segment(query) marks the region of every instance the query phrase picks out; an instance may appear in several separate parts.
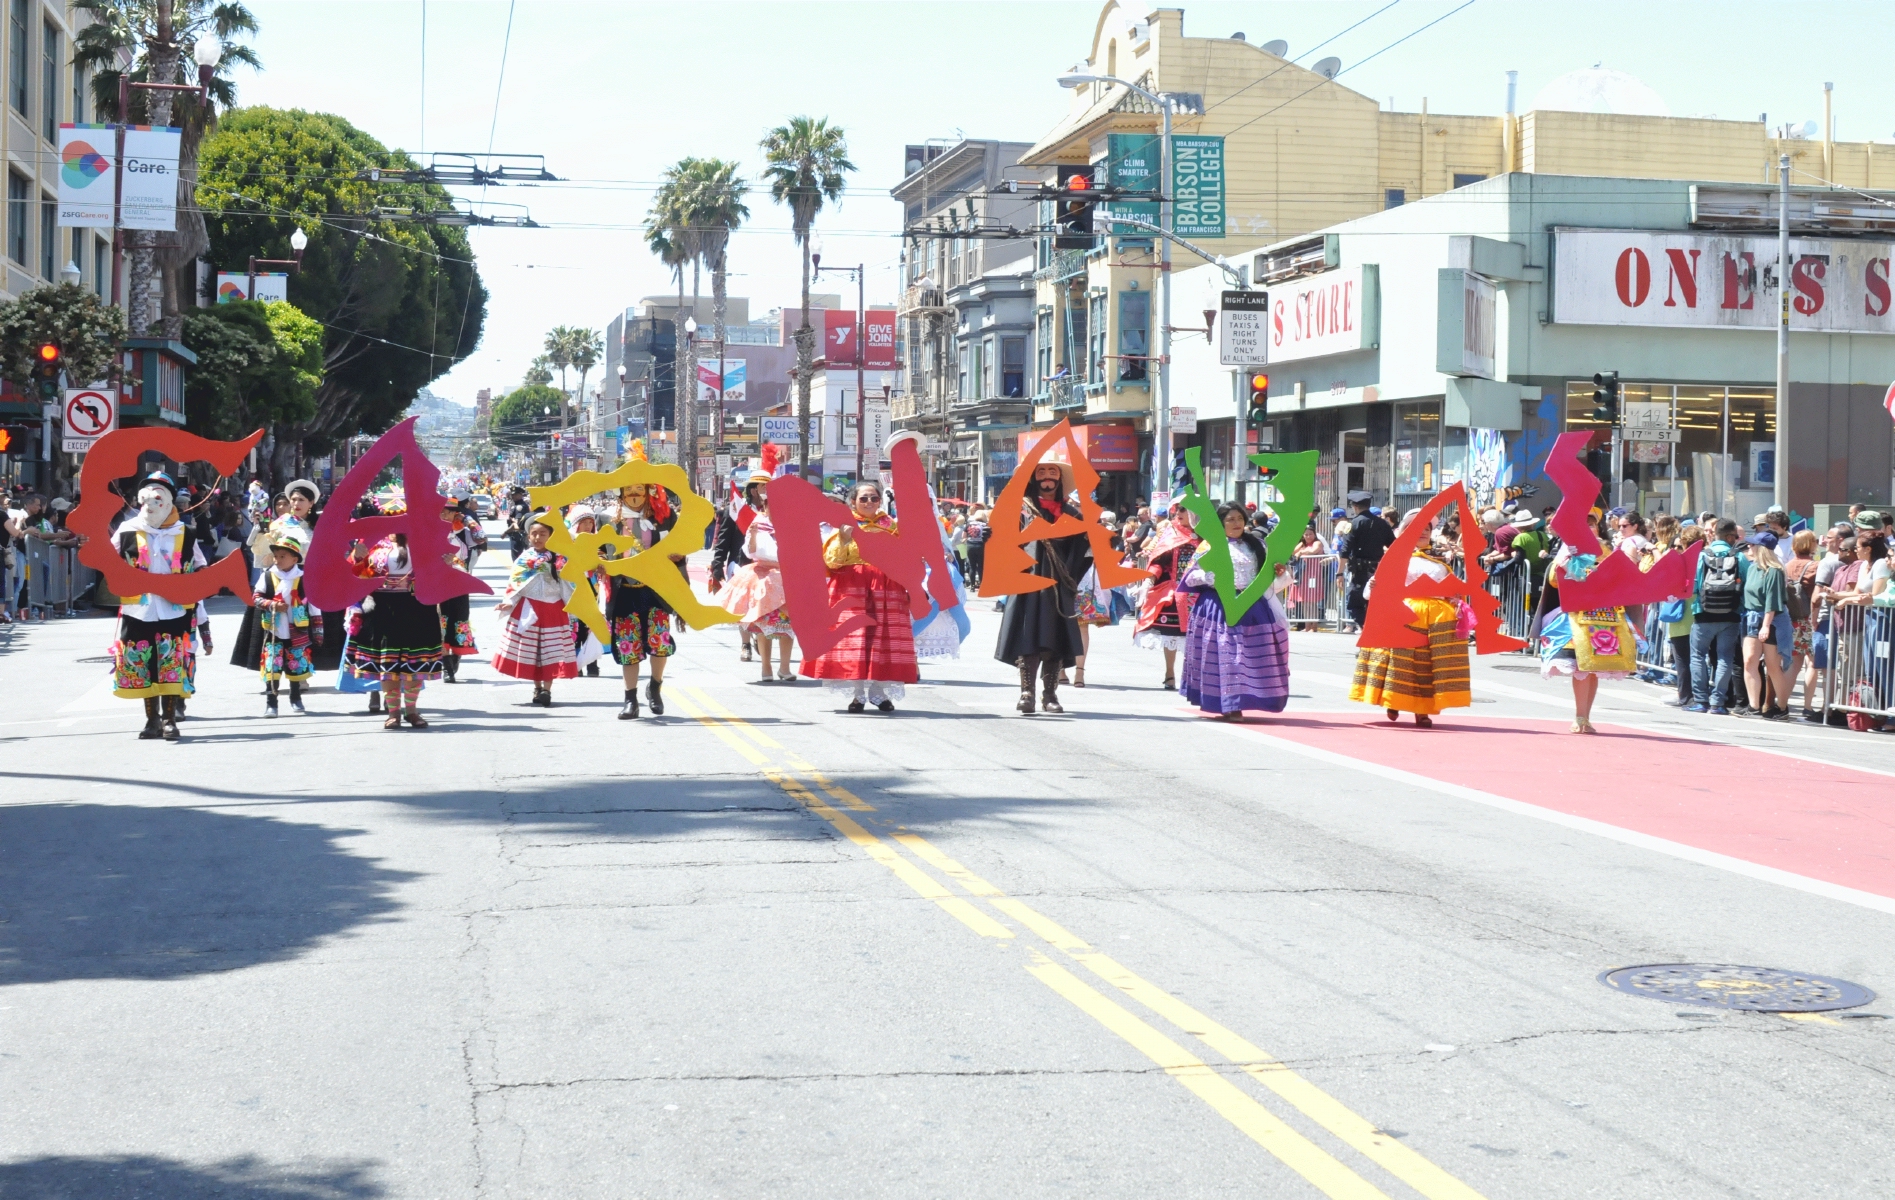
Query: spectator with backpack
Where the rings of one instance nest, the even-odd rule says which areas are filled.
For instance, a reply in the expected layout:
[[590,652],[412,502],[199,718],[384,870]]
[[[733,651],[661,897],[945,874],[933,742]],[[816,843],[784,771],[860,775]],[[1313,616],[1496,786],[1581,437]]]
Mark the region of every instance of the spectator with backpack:
[[[1743,593],[1750,564],[1732,549],[1740,531],[1736,523],[1728,518],[1717,521],[1714,537],[1699,560],[1691,605],[1693,620],[1690,646],[1694,701],[1684,711],[1730,715],[1732,679],[1739,667]],[[1740,710],[1748,707],[1739,700]]]

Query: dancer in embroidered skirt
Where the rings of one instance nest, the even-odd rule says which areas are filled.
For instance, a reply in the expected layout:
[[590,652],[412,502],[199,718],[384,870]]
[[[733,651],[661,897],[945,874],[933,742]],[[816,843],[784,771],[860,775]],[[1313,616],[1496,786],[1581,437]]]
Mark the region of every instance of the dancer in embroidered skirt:
[[[617,717],[624,721],[639,717],[638,686],[641,665],[649,660],[651,675],[646,696],[653,714],[663,716],[662,685],[666,660],[675,653],[676,645],[671,625],[674,612],[657,591],[629,577],[610,575],[606,611],[613,657],[621,666],[624,691],[623,705]],[[640,549],[648,549],[676,524],[677,514],[664,488],[634,483],[621,489],[619,532],[636,540]],[[635,441],[628,461],[645,461],[642,445]],[[669,556],[682,575],[685,571],[683,555]]]
[[[1194,596],[1188,620],[1180,689],[1185,698],[1205,712],[1231,720],[1240,719],[1247,708],[1276,713],[1286,708],[1289,684],[1287,615],[1276,597],[1292,583],[1286,564],[1276,564],[1269,591],[1231,626],[1211,575],[1203,564],[1204,548],[1197,550],[1179,583],[1180,591]],[[1255,580],[1266,557],[1262,539],[1247,529],[1245,508],[1227,503],[1217,510],[1230,548],[1233,588],[1239,594]]]
[[[1466,637],[1460,630],[1460,606],[1457,601],[1435,597],[1415,597],[1404,601],[1414,618],[1406,627],[1425,636],[1428,644],[1419,648],[1360,648],[1357,654],[1348,698],[1384,708],[1389,721],[1398,721],[1402,712],[1414,713],[1417,726],[1432,726],[1432,716],[1452,707],[1470,707],[1472,702]],[[1448,578],[1449,566],[1438,550],[1426,545],[1415,551],[1408,565],[1406,579],[1410,584],[1424,577],[1438,582]],[[1403,528],[1420,513],[1412,509],[1404,520]]]
[[573,637],[566,603],[575,588],[556,574],[564,559],[547,550],[552,523],[561,519],[557,513],[543,513],[528,526],[528,546],[514,561],[508,588],[496,608],[505,620],[500,649],[492,656],[491,665],[500,674],[534,682],[531,705],[552,708],[551,691],[553,681],[577,677]]
[[309,605],[303,593],[302,564],[309,543],[295,530],[287,529],[273,536],[269,548],[275,562],[264,571],[255,588],[251,606],[261,629],[260,672],[266,687],[265,717],[278,717],[280,682],[288,680],[291,711],[304,716],[302,690],[314,673],[313,654],[322,637],[322,614]]
[[[753,640],[761,656],[761,683],[795,681],[790,661],[793,632],[778,560],[778,551],[764,487],[772,476],[760,469],[752,473],[746,488],[752,514],[742,538],[743,564],[731,574],[718,599],[723,607],[740,617],[739,629],[747,639]],[[778,651],[778,674],[772,675],[772,646]]]
[[[361,677],[379,680],[387,714],[383,729],[399,730],[404,719],[412,728],[426,728],[429,723],[419,715],[418,700],[425,680],[441,679],[444,669],[438,606],[421,604],[413,594],[412,563],[405,534],[396,533],[373,547],[358,541],[349,552],[350,567],[357,576],[376,580],[377,589],[362,601],[360,620],[352,634],[345,667]],[[383,507],[385,516],[406,510],[397,502]]]
[[[461,659],[476,654],[478,649],[471,623],[470,597],[465,594],[451,597],[438,605],[441,621],[445,682],[455,684]],[[450,565],[471,575],[486,543],[477,519],[468,512],[466,498],[450,501],[442,513],[442,519],[450,525]],[[466,485],[455,485],[457,494],[467,492]]]
[[[1032,574],[1052,581],[1052,587],[1007,597],[995,658],[1019,669],[1021,694],[1015,708],[1025,716],[1035,713],[1034,676],[1040,680],[1040,708],[1049,713],[1064,713],[1057,694],[1062,669],[1072,667],[1084,652],[1077,611],[1079,584],[1092,566],[1090,542],[1082,532],[1028,543],[1026,548],[1033,558]],[[1022,530],[1038,518],[1052,523],[1064,516],[1081,517],[1081,510],[1067,498],[1076,490],[1071,465],[1047,459],[1036,465],[1021,511],[1014,517]],[[995,521],[1008,519],[1004,514],[996,514]]]
[[[321,489],[309,480],[297,479],[287,485],[283,499],[285,511],[270,521],[252,541],[254,564],[253,577],[259,585],[271,566],[274,541],[285,533],[295,533],[305,547],[313,540],[315,520],[312,511],[321,498]],[[250,599],[245,597],[246,609],[233,642],[229,663],[250,672],[258,672],[261,666],[263,625]]]
[[1175,659],[1186,646],[1192,597],[1177,586],[1199,542],[1192,528],[1192,515],[1180,505],[1173,505],[1167,525],[1153,539],[1147,552],[1146,569],[1150,577],[1134,627],[1133,644],[1142,649],[1162,649],[1165,666],[1163,686],[1167,691],[1176,688]]
[[[908,590],[877,568],[864,562],[851,529],[843,527],[827,535],[823,554],[828,571],[828,600],[831,608],[863,613],[869,622],[820,655],[803,659],[801,674],[852,694],[846,711],[860,714],[870,702],[885,714],[895,712],[895,701],[905,696],[905,684],[919,681]],[[896,532],[897,523],[883,511],[884,493],[878,483],[863,481],[851,493],[850,506],[859,526]]]
[[[194,693],[195,658],[192,637],[197,605],[177,605],[153,593],[121,598],[117,636],[113,646],[115,696],[144,701],[146,721],[139,738],[177,741],[180,735],[176,724],[182,701]],[[153,574],[181,574],[203,569],[207,561],[176,509],[177,484],[161,470],[147,476],[137,494],[138,510],[117,528],[114,539],[120,554],[135,567]]]

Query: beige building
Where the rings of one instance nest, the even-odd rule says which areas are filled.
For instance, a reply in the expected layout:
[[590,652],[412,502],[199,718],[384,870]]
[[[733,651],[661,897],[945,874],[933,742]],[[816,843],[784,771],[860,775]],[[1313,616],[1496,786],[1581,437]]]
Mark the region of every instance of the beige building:
[[[1173,135],[1215,135],[1224,138],[1226,223],[1224,237],[1192,239],[1234,263],[1247,262],[1250,251],[1507,172],[1759,183],[1772,181],[1778,154],[1789,153],[1800,185],[1830,180],[1851,188],[1895,187],[1895,146],[1775,137],[1763,122],[1548,110],[1478,116],[1388,111],[1376,101],[1318,72],[1241,38],[1186,36],[1184,10],[1135,7],[1108,0],[1098,13],[1084,57],[1085,73],[1115,76],[1174,99]],[[1157,257],[1149,239],[1100,236],[1092,249],[1057,250],[1043,237],[1034,279],[1038,331],[1033,391],[1038,425],[1083,410],[1092,421],[1121,418],[1148,432],[1158,371],[1142,357],[1158,353]],[[1161,120],[1155,105],[1120,85],[1090,84],[1073,89],[1070,112],[1020,158],[1051,182],[1062,165],[1105,165],[1114,134],[1155,135]],[[1174,337],[1202,336],[1204,315],[1174,307]],[[1175,270],[1185,270],[1203,260],[1181,249],[1174,252]]]

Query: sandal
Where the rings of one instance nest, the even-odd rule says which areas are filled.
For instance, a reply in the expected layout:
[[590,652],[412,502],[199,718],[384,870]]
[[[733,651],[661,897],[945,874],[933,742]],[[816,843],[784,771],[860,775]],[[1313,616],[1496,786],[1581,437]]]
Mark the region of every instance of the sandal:
[[421,717],[417,709],[407,708],[405,718],[409,726],[419,729],[428,727],[429,723]]
[[1085,688],[1085,668],[1082,666],[1075,666],[1073,680],[1071,686],[1078,688]]
[[401,717],[399,713],[391,710],[382,727],[386,730],[395,730],[401,728]]
[[1167,690],[1175,690],[1176,686],[1175,679],[1172,675],[1167,675],[1164,679],[1162,687]]
[[740,661],[746,663],[753,661],[753,655],[751,643],[746,642],[742,645]]

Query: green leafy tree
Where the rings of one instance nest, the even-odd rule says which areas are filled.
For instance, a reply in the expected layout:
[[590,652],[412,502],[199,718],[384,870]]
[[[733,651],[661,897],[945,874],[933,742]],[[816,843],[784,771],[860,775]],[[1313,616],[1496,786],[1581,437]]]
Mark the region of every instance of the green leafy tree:
[[323,373],[312,416],[275,425],[272,456],[280,478],[356,433],[380,434],[398,420],[422,387],[445,373],[479,344],[488,299],[463,229],[385,219],[377,210],[439,211],[452,207],[452,199],[440,186],[372,180],[369,171],[412,168],[414,163],[336,115],[249,107],[227,113],[203,146],[197,196],[205,214],[214,261],[238,265],[250,255],[288,259],[290,233],[300,226],[311,240],[289,285],[293,302],[325,330]]
[[[727,251],[731,235],[750,214],[742,199],[748,194],[748,183],[738,175],[736,163],[715,159],[693,161],[692,168],[685,180],[689,223],[696,231],[699,254],[712,276],[715,347],[723,347],[727,336]],[[721,430],[714,430],[714,439],[721,439]]]
[[184,316],[185,345],[198,357],[198,364],[187,373],[187,429],[223,440],[241,437],[258,427],[305,420],[314,412],[322,375],[324,329],[288,302],[237,301],[194,310]]
[[[131,328],[142,334],[150,327],[149,284],[155,269],[163,281],[161,314],[166,337],[178,338],[191,281],[183,271],[208,249],[205,221],[193,203],[201,141],[216,122],[216,108],[233,106],[236,93],[229,74],[234,67],[260,67],[253,50],[235,40],[257,32],[256,20],[244,5],[233,0],[75,0],[74,16],[91,19],[75,35],[74,67],[91,73],[94,104],[103,119],[182,128],[178,180],[178,228],[174,231],[131,231],[132,265],[128,301]],[[197,85],[196,63],[209,58],[212,43],[220,52],[209,83],[210,106],[182,93],[131,88],[127,115],[118,112],[121,77],[137,82]]]
[[816,217],[826,202],[840,203],[846,174],[857,169],[848,158],[845,132],[825,119],[800,116],[770,131],[760,143],[767,161],[763,174],[774,200],[791,208],[793,235],[802,252],[802,290],[801,323],[794,335],[797,352],[798,412],[799,423],[798,456],[799,472],[807,466],[810,407],[810,380],[814,354],[815,335],[809,324],[809,298],[811,279],[811,238]]
[[491,437],[496,445],[517,447],[547,436],[559,428],[559,407],[566,395],[558,389],[543,383],[530,382],[495,401],[491,413]]
[[117,382],[119,371],[117,351],[126,334],[122,310],[109,306],[80,285],[60,283],[36,286],[11,302],[0,303],[0,374],[30,394],[39,346],[50,341],[61,347],[62,367],[71,386],[81,386],[96,382]]
[[553,377],[551,363],[546,355],[540,355],[533,360],[525,374],[523,382],[527,384],[539,384],[550,385]]

